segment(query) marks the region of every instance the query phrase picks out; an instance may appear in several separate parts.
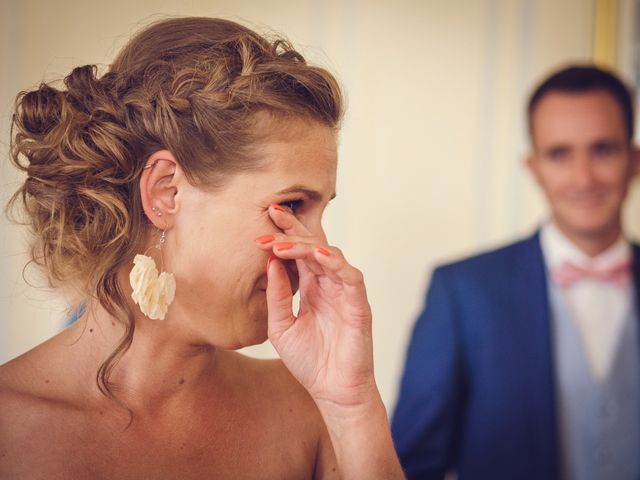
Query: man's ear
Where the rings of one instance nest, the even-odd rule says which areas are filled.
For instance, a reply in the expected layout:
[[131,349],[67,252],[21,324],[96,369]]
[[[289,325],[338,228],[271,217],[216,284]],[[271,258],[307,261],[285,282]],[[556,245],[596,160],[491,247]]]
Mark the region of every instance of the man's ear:
[[176,196],[178,192],[179,178],[183,176],[181,168],[172,153],[167,150],[161,150],[152,154],[147,160],[141,176],[139,185],[143,209],[150,222],[160,230],[168,230],[173,224],[173,217],[177,210]]
[[632,178],[640,172],[640,150],[637,145],[633,145],[631,151],[630,162],[631,160],[630,173],[630,178]]
[[525,160],[525,164],[527,168],[533,177],[536,183],[540,184],[538,171],[538,167],[535,156],[535,152],[531,151],[526,155]]

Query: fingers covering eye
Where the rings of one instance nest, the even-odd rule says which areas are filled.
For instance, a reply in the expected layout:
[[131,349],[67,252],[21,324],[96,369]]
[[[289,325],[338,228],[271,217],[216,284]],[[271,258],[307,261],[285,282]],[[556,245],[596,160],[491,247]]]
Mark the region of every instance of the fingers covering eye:
[[312,236],[311,232],[306,228],[304,224],[299,221],[293,213],[281,205],[279,204],[272,204],[269,209],[269,214],[274,224],[286,234],[291,235]]

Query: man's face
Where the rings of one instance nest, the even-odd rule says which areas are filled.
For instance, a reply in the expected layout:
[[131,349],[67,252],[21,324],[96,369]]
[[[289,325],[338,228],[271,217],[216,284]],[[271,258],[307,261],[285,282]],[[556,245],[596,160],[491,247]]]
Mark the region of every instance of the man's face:
[[528,165],[548,199],[553,220],[563,233],[575,241],[584,240],[615,239],[620,231],[621,208],[626,195],[629,182],[636,170],[638,154],[628,141],[621,108],[610,93],[595,90],[590,92],[578,93],[551,92],[544,96],[534,110],[531,118],[533,151],[528,160]]

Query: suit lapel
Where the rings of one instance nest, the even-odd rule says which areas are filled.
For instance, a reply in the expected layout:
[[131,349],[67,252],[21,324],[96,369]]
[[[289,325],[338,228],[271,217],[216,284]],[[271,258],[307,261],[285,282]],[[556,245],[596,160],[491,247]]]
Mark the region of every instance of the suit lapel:
[[632,244],[632,271],[634,284],[636,307],[638,313],[638,317],[640,317],[640,246],[636,244]]
[[521,359],[520,368],[522,369],[520,394],[527,422],[527,431],[531,457],[539,460],[534,478],[555,478],[558,470],[558,444],[555,387],[554,351],[552,335],[551,306],[549,302],[546,269],[538,231],[522,244],[520,273],[514,286],[514,293],[518,297],[515,303],[520,306],[514,331],[514,345],[525,350],[517,357]]

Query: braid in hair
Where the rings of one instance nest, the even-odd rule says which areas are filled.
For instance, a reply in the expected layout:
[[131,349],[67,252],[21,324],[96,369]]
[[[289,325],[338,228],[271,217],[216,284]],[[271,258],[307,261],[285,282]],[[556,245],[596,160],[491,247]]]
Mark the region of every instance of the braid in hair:
[[190,183],[214,189],[235,172],[256,168],[257,161],[252,149],[264,134],[256,129],[256,115],[264,111],[276,116],[305,118],[338,129],[342,114],[342,97],[336,80],[324,69],[312,66],[284,39],[270,40],[232,21],[198,17],[163,20],[142,30],[124,48],[104,75],[99,76],[95,66],[76,67],[64,80],[63,89],[43,84],[33,91],[21,92],[16,99],[12,128],[11,160],[28,177],[11,199],[9,207],[21,205],[32,235],[31,259],[46,271],[51,286],[72,285],[87,298],[96,298],[106,310],[126,327],[119,344],[97,371],[97,384],[104,394],[116,400],[108,376],[132,343],[135,318],[117,278],[146,243],[149,225],[142,208],[138,182],[147,158],[156,151],[167,148],[175,155]]

